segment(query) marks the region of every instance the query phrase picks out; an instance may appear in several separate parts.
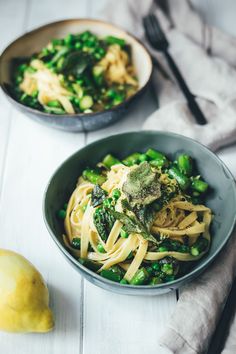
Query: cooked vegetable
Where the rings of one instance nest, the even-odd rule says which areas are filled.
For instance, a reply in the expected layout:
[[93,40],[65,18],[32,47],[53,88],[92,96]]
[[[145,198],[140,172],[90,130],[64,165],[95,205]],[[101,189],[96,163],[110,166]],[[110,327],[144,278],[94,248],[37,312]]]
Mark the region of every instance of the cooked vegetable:
[[120,163],[120,161],[116,158],[110,154],[106,155],[102,162],[106,167],[110,169],[112,166]]
[[182,173],[188,176],[191,176],[192,170],[193,169],[192,160],[190,156],[185,154],[183,154],[178,157],[178,167],[181,173]]
[[145,227],[146,226],[142,225],[135,215],[131,216],[128,216],[125,214],[117,212],[117,211],[112,210],[110,211],[114,218],[122,222],[123,226],[123,230],[127,232],[128,233],[136,233],[142,235],[142,237],[146,240],[148,240],[154,243],[157,243],[157,241],[154,236],[151,235]]
[[91,169],[87,169],[83,171],[83,178],[87,180],[96,185],[96,184],[100,185],[104,183],[106,179],[105,176],[101,175],[100,173],[95,170]]
[[157,199],[161,196],[160,185],[157,173],[152,170],[149,164],[145,161],[135,168],[131,170],[127,177],[126,181],[123,185],[123,191],[126,195],[131,206],[140,205],[147,205]]
[[156,167],[162,167],[167,163],[167,159],[165,155],[164,155],[160,152],[153,149],[148,149],[146,153],[146,154],[152,161],[151,160],[150,164]]
[[65,219],[66,215],[66,211],[62,209],[58,211],[58,217],[61,219]]
[[[65,218],[65,229],[66,233],[63,237],[65,243],[73,255],[82,257],[82,263],[102,276],[110,280],[129,285],[156,285],[172,281],[188,272],[196,261],[207,253],[210,245],[210,228],[212,217],[210,209],[204,205],[204,199],[207,195],[208,184],[201,179],[191,156],[184,154],[177,156],[177,160],[172,161],[161,152],[149,148],[146,153],[136,152],[121,161],[111,154],[106,155],[102,161],[97,164],[97,169],[85,169],[69,202],[59,213]],[[116,95],[112,90],[109,95]]]
[[115,217],[114,216],[113,211],[103,208],[105,207],[100,207],[98,208],[97,208],[94,214],[93,219],[94,224],[99,234],[103,241],[106,241],[110,232],[115,221]]
[[197,256],[207,249],[207,248],[209,244],[208,240],[202,237],[200,237],[193,245],[190,250],[190,251],[193,256]]
[[91,202],[94,208],[95,207],[99,205],[102,204],[105,199],[107,195],[107,192],[98,185],[95,185],[92,191],[91,198]]
[[111,108],[116,105],[121,103],[136,92],[138,88],[138,83],[132,62],[131,49],[124,39],[111,36],[101,38],[88,31],[77,34],[68,34],[65,38],[59,39],[54,39],[44,48],[38,53],[27,59],[17,59],[13,75],[14,82],[13,87],[15,98],[22,103],[33,108],[49,113],[58,114],[90,113],[100,111]]
[[148,282],[149,278],[149,274],[145,268],[146,267],[141,267],[143,268],[139,269],[131,280],[130,284],[133,285],[143,285]]
[[205,182],[197,178],[194,178],[191,185],[193,189],[201,193],[202,193],[206,192],[208,188],[208,184]]
[[132,166],[140,162],[140,158],[142,154],[138,153],[134,153],[130,155],[123,160],[122,163],[126,165],[127,166]]
[[117,282],[121,282],[123,278],[124,274],[124,272],[121,267],[117,266],[112,266],[111,268],[106,270],[102,270],[100,274],[101,274],[101,276],[110,280]]
[[188,177],[187,177],[179,171],[177,167],[173,166],[168,170],[168,172],[170,177],[175,178],[178,183],[180,187],[182,190],[186,190],[189,186],[190,185],[190,181]]

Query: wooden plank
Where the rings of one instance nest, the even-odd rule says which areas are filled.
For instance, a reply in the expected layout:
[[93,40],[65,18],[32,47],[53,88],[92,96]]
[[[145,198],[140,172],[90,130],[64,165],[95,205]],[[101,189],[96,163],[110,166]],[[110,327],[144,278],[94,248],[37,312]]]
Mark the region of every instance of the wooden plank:
[[69,18],[76,18],[85,17],[89,16],[89,8],[90,0],[49,0],[51,1],[45,0],[30,0],[29,28],[33,28],[47,23]]
[[175,293],[171,293],[160,296],[151,297],[129,296],[120,295],[108,292],[97,288],[87,282],[85,284],[85,297],[84,324],[84,353],[109,354],[127,354],[132,353],[141,354],[145,353],[152,354],[164,354],[168,352],[159,346],[158,339],[162,333],[175,305]]
[[[0,2],[0,12],[1,16],[0,25],[0,33],[5,35],[1,35],[0,47],[0,51],[4,50],[5,47],[23,30],[25,22],[26,14],[26,0],[21,1],[16,3],[12,0],[5,2]],[[9,103],[6,99],[2,91],[0,93],[0,113],[1,117],[0,122],[0,195],[1,193],[1,186],[4,167],[7,151],[7,146],[10,129],[11,121],[11,115],[12,111]],[[19,14],[14,20],[14,26],[12,26],[12,17],[15,12]]]
[[[135,352],[136,354],[150,353],[148,354],[156,353],[163,354],[167,353],[165,349],[159,347],[158,342],[158,338],[161,334],[176,304],[176,292],[157,297],[136,297],[124,296],[107,292],[85,282],[84,299],[84,354],[96,353],[97,354],[117,354],[121,353],[126,354]],[[128,114],[125,115],[122,120],[113,125],[95,132],[88,133],[87,142],[91,142],[100,138],[127,131],[139,131],[147,116],[151,114],[157,107],[157,106],[151,87],[148,92],[138,101]],[[91,16],[94,17],[104,19],[104,15],[102,11],[106,1],[92,1],[92,7]]]
[[[42,205],[43,193],[49,178],[55,169],[65,158],[84,145],[84,134],[71,134],[49,129],[27,119],[20,113],[14,110],[5,164],[2,195],[0,207],[0,219],[1,247],[18,251],[32,261],[41,272],[49,286],[51,298],[51,304],[56,320],[56,328],[53,332],[46,335],[40,335],[30,334],[26,336],[13,336],[5,333],[0,334],[1,351],[5,353],[24,354],[54,353],[61,354],[68,352],[75,354],[81,352],[82,344],[82,324],[80,310],[83,299],[83,287],[81,287],[81,278],[64,259],[51,239],[45,227],[42,216]],[[29,2],[30,7],[25,30],[46,22],[65,17],[74,17],[75,13],[79,16],[85,16],[87,7],[86,1],[68,0],[67,2],[61,1],[54,2],[41,0],[40,2],[34,1]],[[12,11],[11,22],[15,15]]]

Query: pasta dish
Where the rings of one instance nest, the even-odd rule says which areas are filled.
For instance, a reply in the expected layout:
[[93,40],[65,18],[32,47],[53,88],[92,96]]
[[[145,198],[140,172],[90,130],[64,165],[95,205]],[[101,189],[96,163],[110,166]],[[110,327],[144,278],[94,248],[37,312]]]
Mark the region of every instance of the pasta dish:
[[197,172],[192,158],[185,154],[179,155],[175,161],[171,161],[162,153],[153,149],[149,149],[144,153],[135,153],[121,160],[109,154],[94,169],[86,168],[78,179],[78,183],[67,204],[58,212],[58,216],[64,220],[65,233],[63,237],[66,246],[74,256],[85,266],[106,278],[123,284],[140,285],[153,285],[171,281],[189,271],[195,262],[205,255],[210,246],[210,226],[212,218],[212,211],[205,205],[204,200],[209,187]]

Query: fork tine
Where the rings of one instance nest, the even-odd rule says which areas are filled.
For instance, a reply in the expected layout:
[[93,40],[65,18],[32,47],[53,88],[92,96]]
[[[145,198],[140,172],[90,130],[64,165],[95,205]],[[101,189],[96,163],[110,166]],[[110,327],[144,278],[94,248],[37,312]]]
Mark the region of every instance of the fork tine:
[[159,22],[154,14],[148,14],[143,20],[143,22],[145,30],[147,37],[150,42],[152,46],[159,50],[166,50],[168,46],[168,42],[160,26]]

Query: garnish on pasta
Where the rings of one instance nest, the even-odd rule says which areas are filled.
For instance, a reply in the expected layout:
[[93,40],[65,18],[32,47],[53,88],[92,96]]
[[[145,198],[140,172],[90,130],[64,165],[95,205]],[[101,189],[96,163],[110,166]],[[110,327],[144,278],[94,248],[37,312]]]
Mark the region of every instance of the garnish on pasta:
[[18,101],[28,106],[48,113],[59,114],[90,113],[101,111],[112,107],[121,103],[136,92],[138,88],[138,83],[134,66],[133,67],[131,48],[129,44],[123,39],[111,36],[101,38],[88,31],[77,34],[70,34],[62,39],[54,39],[44,48],[38,53],[29,58],[19,58],[15,68],[14,77],[13,94]]
[[109,154],[93,169],[87,168],[78,179],[78,183],[66,207],[58,212],[58,216],[64,220],[65,233],[63,237],[66,246],[75,257],[85,266],[110,280],[124,284],[139,285],[155,285],[171,281],[181,276],[190,270],[194,263],[208,252],[211,239],[209,230],[212,219],[212,210],[203,204],[209,187],[197,172],[192,158],[185,154],[179,155],[175,161],[171,161],[162,153],[153,149],[149,149],[144,153],[134,153],[121,160]]

